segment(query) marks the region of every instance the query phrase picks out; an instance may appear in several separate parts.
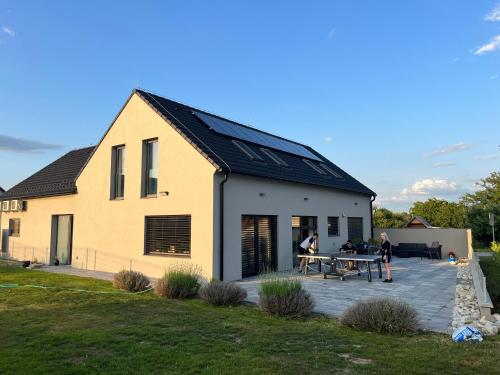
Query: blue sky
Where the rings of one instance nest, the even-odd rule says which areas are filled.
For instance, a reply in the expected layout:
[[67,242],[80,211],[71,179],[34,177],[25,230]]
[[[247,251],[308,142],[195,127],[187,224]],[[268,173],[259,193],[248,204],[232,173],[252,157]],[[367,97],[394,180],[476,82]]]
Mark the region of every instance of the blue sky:
[[393,209],[408,209],[413,202],[433,196],[452,199],[474,189],[474,182],[500,167],[500,1],[289,1],[207,1],[117,2],[0,1],[0,187],[9,188],[69,150],[96,144],[134,87],[140,87],[310,145],[378,193],[377,204]]

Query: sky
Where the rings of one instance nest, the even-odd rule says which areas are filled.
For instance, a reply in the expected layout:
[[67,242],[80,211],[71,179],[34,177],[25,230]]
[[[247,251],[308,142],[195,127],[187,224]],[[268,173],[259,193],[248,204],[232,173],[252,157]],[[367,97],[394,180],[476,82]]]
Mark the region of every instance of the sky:
[[500,169],[500,1],[425,1],[193,1],[121,1],[119,6],[113,1],[0,1],[0,187],[9,188],[70,150],[96,144],[134,88],[138,87],[311,146],[377,193],[376,205],[394,210],[408,210],[415,201],[433,197],[454,200],[466,192],[474,191],[478,180]]

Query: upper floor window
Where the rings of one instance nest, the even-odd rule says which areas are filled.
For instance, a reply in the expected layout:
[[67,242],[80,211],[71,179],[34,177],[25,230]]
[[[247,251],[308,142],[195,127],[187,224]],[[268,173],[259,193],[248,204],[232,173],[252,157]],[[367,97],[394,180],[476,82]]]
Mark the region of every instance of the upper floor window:
[[14,219],[9,219],[9,234],[10,236],[19,237],[20,235],[20,219],[18,218]]
[[111,183],[111,199],[116,199],[123,198],[124,196],[125,175],[124,171],[125,153],[125,145],[115,146],[112,149],[112,160]]
[[246,156],[252,160],[254,160],[263,161],[262,157],[252,150],[249,146],[242,142],[236,140],[232,140],[232,143],[240,149]]
[[158,142],[157,138],[152,140],[148,140],[143,142],[143,161],[142,194],[144,196],[154,196],[157,194],[158,186]]

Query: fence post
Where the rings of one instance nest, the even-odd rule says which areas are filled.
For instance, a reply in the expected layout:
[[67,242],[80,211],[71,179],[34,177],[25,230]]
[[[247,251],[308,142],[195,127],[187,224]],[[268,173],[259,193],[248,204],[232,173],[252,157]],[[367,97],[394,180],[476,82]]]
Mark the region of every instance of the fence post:
[[85,269],[88,270],[88,248],[86,248],[86,258]]
[[94,271],[96,271],[96,250],[94,250]]

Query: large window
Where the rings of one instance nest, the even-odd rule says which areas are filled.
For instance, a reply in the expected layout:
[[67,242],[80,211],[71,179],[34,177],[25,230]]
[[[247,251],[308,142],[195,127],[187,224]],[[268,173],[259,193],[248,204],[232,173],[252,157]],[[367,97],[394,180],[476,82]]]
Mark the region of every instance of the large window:
[[364,240],[363,235],[363,218],[361,217],[348,217],[348,236],[355,244],[360,242]]
[[167,254],[190,255],[191,233],[191,215],[170,215],[168,216],[146,216],[145,221],[145,254]]
[[111,180],[111,199],[119,199],[124,197],[125,173],[124,174],[125,151],[125,145],[117,146],[112,148],[112,157]]
[[19,237],[20,235],[20,219],[16,218],[18,219],[9,219],[9,235],[15,237]]
[[328,236],[331,237],[335,236],[339,236],[339,217],[328,217]]
[[143,167],[142,196],[157,196],[158,182],[158,139],[144,141],[143,146]]

